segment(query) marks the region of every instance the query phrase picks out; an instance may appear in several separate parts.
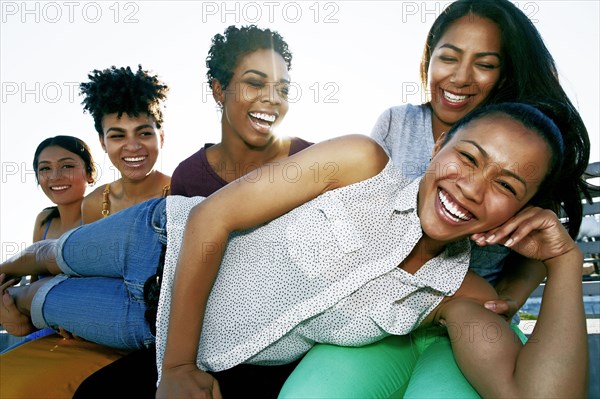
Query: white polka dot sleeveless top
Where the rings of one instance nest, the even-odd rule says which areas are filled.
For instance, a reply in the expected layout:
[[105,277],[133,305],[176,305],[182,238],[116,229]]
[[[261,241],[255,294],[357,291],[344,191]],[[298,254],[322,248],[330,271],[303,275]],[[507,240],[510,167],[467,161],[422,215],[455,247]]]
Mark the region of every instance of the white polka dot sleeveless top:
[[[416,203],[419,179],[409,184],[389,162],[381,173],[365,181],[328,192],[265,225],[231,235],[215,284],[208,301],[197,358],[197,366],[204,370],[219,371],[244,363],[271,365],[287,363],[299,358],[316,342],[350,346],[362,346],[392,334],[406,334],[415,328],[446,295],[452,295],[459,287],[468,268],[469,248],[467,239],[451,245],[440,256],[428,261],[414,276],[397,267],[422,235],[416,211]],[[167,200],[168,244],[157,321],[157,361],[160,374],[168,329],[168,318],[174,272],[187,216],[192,207],[203,199],[169,196]]]

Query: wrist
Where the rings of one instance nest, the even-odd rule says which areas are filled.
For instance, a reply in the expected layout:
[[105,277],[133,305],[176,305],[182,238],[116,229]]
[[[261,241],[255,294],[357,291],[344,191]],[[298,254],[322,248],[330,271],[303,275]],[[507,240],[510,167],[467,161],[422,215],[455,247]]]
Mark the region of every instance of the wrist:
[[546,268],[549,279],[553,275],[559,273],[576,273],[579,277],[581,274],[581,268],[584,259],[581,250],[577,247],[573,247],[573,248],[558,256],[546,259],[543,262]]

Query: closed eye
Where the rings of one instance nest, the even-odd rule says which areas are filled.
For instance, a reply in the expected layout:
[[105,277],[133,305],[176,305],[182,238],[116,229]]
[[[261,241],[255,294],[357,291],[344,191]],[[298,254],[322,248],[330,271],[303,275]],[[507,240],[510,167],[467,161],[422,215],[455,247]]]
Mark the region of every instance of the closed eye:
[[247,81],[246,79],[246,83],[253,87],[259,88],[264,86],[264,84],[260,81],[252,79],[248,79]]
[[483,69],[491,70],[496,68],[495,65],[482,63],[478,63],[477,66]]
[[463,159],[464,160],[476,167],[478,166],[478,163],[476,158],[469,153],[467,152],[461,151],[460,154]]
[[504,189],[508,191],[516,197],[517,193],[513,186],[510,184],[502,180],[497,180],[498,184]]
[[444,62],[452,62],[456,61],[456,58],[454,57],[444,56],[440,56],[439,59]]

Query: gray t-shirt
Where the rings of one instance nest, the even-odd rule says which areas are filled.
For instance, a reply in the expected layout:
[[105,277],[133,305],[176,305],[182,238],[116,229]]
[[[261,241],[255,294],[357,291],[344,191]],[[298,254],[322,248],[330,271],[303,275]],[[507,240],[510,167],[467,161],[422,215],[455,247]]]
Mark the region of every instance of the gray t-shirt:
[[[371,133],[371,137],[375,139],[385,150],[394,164],[406,177],[413,180],[423,175],[431,159],[434,145],[432,126],[432,118],[431,109],[427,104],[417,105],[408,104],[390,108],[383,112],[377,121]],[[471,242],[472,249],[471,254],[470,269],[487,280],[491,285],[495,283],[502,268],[506,257],[511,251],[505,247],[500,245],[481,247]]]

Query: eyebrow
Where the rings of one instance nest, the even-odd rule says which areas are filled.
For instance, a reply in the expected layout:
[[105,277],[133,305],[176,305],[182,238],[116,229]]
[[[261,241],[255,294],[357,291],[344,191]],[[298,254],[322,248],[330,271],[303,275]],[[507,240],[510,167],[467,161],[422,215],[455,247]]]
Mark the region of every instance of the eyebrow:
[[[475,54],[477,57],[494,56],[501,60],[501,57],[499,53],[495,52],[480,52]],[[464,53],[464,50],[461,49],[449,43],[446,43],[442,45],[441,44],[440,48],[449,48],[455,51],[460,53]]]
[[[268,75],[263,72],[257,70],[251,69],[247,70],[241,75],[243,76],[251,73],[256,74],[262,77],[263,78],[268,78]],[[289,84],[290,82],[289,80],[281,78],[279,82]]]
[[[57,160],[57,162],[72,161],[76,161],[76,159],[71,157],[65,157]],[[38,163],[38,165],[45,164],[50,164],[53,162],[45,160],[40,160]]]
[[[154,128],[153,126],[148,124],[143,124],[145,125],[140,125],[136,127],[134,129],[136,132],[146,128],[150,128],[150,129],[154,130]],[[112,127],[108,129],[107,129],[106,133],[109,133],[110,131],[125,132],[127,130],[119,127]]]
[[[522,177],[511,171],[507,169],[501,169],[502,173],[515,179],[519,181],[527,188],[528,186],[526,181]],[[488,159],[489,155],[479,144],[474,141],[470,140],[462,140],[460,141],[465,142],[471,144],[477,148],[480,152],[484,158]]]

